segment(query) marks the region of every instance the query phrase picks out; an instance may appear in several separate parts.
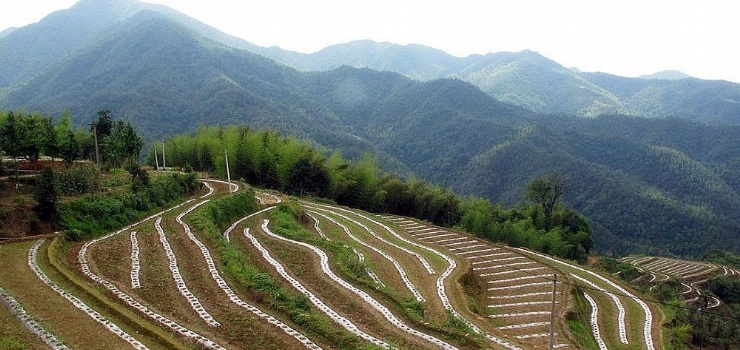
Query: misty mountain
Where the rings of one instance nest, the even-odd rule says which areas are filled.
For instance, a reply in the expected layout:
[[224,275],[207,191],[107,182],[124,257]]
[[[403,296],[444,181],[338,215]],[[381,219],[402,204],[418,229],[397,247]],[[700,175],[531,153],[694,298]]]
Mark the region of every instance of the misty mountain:
[[257,47],[242,40],[229,36],[190,17],[164,6],[146,3],[135,0],[81,0],[69,9],[57,11],[47,16],[40,21],[22,28],[11,28],[0,33],[0,89],[25,81],[43,72],[53,64],[64,61],[73,55],[80,49],[94,42],[109,32],[118,30],[122,22],[145,10],[158,12],[186,25],[201,35],[242,49],[253,49]]
[[666,70],[647,75],[640,76],[637,78],[651,80],[655,79],[662,80],[679,80],[688,78],[692,77],[680,71],[672,70]]
[[[357,42],[360,48],[369,45],[377,48],[356,55],[354,63],[366,68],[348,66],[295,69],[266,57],[265,51],[291,53],[274,48],[257,48],[161,6],[130,10],[143,4],[132,0],[86,0],[61,13],[72,19],[97,13],[112,19],[106,28],[86,39],[78,37],[74,49],[61,49],[59,57],[27,65],[26,79],[0,74],[1,81],[19,81],[0,91],[0,110],[36,110],[56,116],[68,108],[79,127],[95,119],[99,109],[112,109],[114,117],[131,121],[149,141],[193,129],[202,124],[248,124],[255,128],[266,128],[313,141],[316,145],[339,149],[350,159],[369,151],[377,154],[384,168],[401,175],[411,174],[455,189],[458,193],[482,196],[511,205],[523,200],[526,185],[535,177],[557,169],[570,179],[565,201],[587,215],[594,226],[597,251],[621,254],[634,250],[693,256],[715,246],[739,252],[740,219],[736,210],[740,205],[740,126],[710,125],[674,118],[652,119],[607,115],[592,119],[532,112],[521,105],[556,106],[567,109],[576,105],[620,111],[634,104],[649,106],[650,96],[662,102],[652,106],[663,113],[679,108],[697,113],[725,108],[725,119],[731,123],[736,84],[687,79],[673,81],[636,79],[572,71],[534,52],[491,54],[460,59],[426,47]],[[35,25],[17,29],[0,39],[0,51],[7,50],[14,35],[42,38],[52,31],[74,31],[75,22],[49,21],[62,15],[57,13]],[[351,52],[328,48],[317,61],[330,62],[329,57],[352,59]],[[572,101],[555,95],[554,90],[570,91]],[[508,98],[494,99],[492,91],[509,92]],[[406,63],[407,75],[389,69]],[[488,81],[487,90],[479,87],[488,75],[501,79]],[[384,72],[370,67],[381,62],[388,65]],[[474,84],[464,78],[477,76],[481,82]],[[725,98],[717,98],[714,91],[723,91]],[[420,78],[435,75],[444,79]]]
[[[332,46],[312,54],[304,54],[279,50],[275,48],[257,51],[280,62],[302,70],[326,70],[346,65],[384,71],[394,71],[417,80],[428,80],[451,77],[470,82],[498,100],[515,104],[542,113],[568,114],[590,117],[602,114],[624,114],[648,117],[679,117],[713,123],[740,124],[740,85],[724,81],[709,81],[692,78],[680,72],[667,71],[640,78],[627,78],[615,76],[611,79],[600,79],[609,74],[599,73],[585,73],[567,68],[535,52],[530,51],[490,53],[459,58],[435,49],[419,45],[402,46],[389,43],[379,43],[365,40]],[[626,89],[631,92],[624,95]]]

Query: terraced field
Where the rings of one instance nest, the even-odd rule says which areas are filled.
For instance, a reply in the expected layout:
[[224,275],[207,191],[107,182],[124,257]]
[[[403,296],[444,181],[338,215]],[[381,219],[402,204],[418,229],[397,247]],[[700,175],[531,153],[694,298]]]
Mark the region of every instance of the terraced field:
[[[255,200],[262,209],[235,222],[216,239],[196,230],[189,218],[210,201],[245,189],[234,185],[208,179],[206,194],[97,239],[79,244],[60,244],[58,237],[0,245],[0,268],[8,273],[0,274],[0,300],[13,312],[0,315],[11,322],[0,329],[0,338],[11,333],[30,348],[87,349],[111,348],[160,349],[208,348],[213,349],[353,348],[456,349],[545,349],[552,340],[554,348],[579,349],[564,319],[574,302],[574,286],[581,286],[591,308],[591,334],[599,349],[654,349],[660,332],[652,309],[623,287],[603,276],[573,264],[530,251],[493,244],[456,231],[397,216],[375,215],[347,208],[305,201],[292,202],[300,211],[300,232],[291,231],[277,205],[288,197],[273,193],[256,193]],[[255,271],[246,286],[233,271]],[[682,273],[691,269],[674,266],[657,273]],[[245,256],[235,268],[233,254]],[[268,285],[272,289],[258,289],[249,283]],[[290,299],[294,309],[285,308]]]
[[656,283],[674,278],[680,280],[683,287],[685,288],[680,294],[686,303],[695,307],[704,307],[708,309],[719,307],[723,303],[717,298],[710,295],[705,295],[704,291],[701,289],[701,285],[711,277],[720,275],[727,276],[736,276],[740,277],[740,271],[729,267],[706,262],[692,261],[650,256],[638,257],[631,256],[620,259],[635,266],[640,271],[647,272],[649,276],[645,282],[652,285],[651,288],[654,288]]

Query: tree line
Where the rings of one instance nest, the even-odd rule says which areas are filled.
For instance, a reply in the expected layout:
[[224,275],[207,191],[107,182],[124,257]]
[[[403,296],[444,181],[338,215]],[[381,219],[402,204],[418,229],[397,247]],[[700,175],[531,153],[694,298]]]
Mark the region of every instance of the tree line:
[[211,172],[220,177],[226,177],[227,157],[231,178],[239,179],[259,187],[274,189],[290,194],[328,199],[337,203],[369,211],[389,213],[413,217],[447,227],[457,227],[483,238],[516,246],[523,246],[572,260],[584,261],[592,246],[591,228],[587,220],[574,210],[564,206],[560,199],[568,180],[560,174],[552,174],[534,181],[518,207],[506,209],[485,199],[459,196],[448,189],[428,183],[413,176],[404,179],[380,170],[377,159],[368,153],[356,160],[345,160],[340,151],[330,151],[291,137],[282,137],[275,131],[254,130],[247,126],[201,126],[195,131],[175,136],[162,143],[156,142],[147,152],[147,163],[152,166],[164,165]]
[[7,111],[0,111],[0,151],[4,157],[12,158],[16,165],[16,176],[18,172],[17,160],[26,160],[35,164],[43,157],[49,157],[52,161],[58,159],[69,165],[80,160],[88,160],[99,163],[106,167],[122,167],[127,160],[137,161],[144,143],[131,123],[112,119],[110,110],[103,110],[98,113],[98,120],[88,128],[73,129],[71,114],[67,112],[63,113],[56,121],[50,116],[44,116],[38,113],[31,113]]

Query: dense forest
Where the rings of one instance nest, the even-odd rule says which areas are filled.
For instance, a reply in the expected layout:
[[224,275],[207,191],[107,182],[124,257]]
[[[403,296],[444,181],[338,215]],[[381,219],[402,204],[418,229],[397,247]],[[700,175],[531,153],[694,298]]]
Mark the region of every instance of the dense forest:
[[[151,147],[147,157],[148,165],[155,166],[159,164],[216,173],[221,178],[229,176],[260,187],[275,189],[295,195],[329,199],[340,204],[375,212],[389,213],[414,217],[448,227],[456,227],[492,241],[531,248],[553,255],[584,262],[592,246],[590,225],[580,214],[562,204],[560,197],[565,189],[566,180],[554,174],[533,181],[527,193],[521,196],[531,199],[530,203],[507,209],[480,198],[457,196],[450,190],[413,177],[406,179],[381,171],[375,156],[367,154],[358,161],[345,160],[339,151],[312,148],[310,144],[290,137],[283,137],[272,131],[257,131],[245,126],[211,127],[201,126],[197,131],[176,136],[166,141],[163,148]],[[228,159],[230,174],[226,173]]]

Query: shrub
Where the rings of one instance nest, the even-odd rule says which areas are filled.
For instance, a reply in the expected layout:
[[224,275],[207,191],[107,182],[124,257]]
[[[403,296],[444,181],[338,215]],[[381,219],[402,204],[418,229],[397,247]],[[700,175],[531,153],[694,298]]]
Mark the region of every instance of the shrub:
[[199,183],[195,174],[179,174],[175,173],[170,176],[160,177],[151,181],[151,185],[136,193],[123,193],[112,195],[92,195],[59,205],[60,224],[67,230],[67,238],[71,240],[81,240],[94,238],[104,233],[132,223],[156,210],[160,209],[170,203],[192,194],[199,188]]

